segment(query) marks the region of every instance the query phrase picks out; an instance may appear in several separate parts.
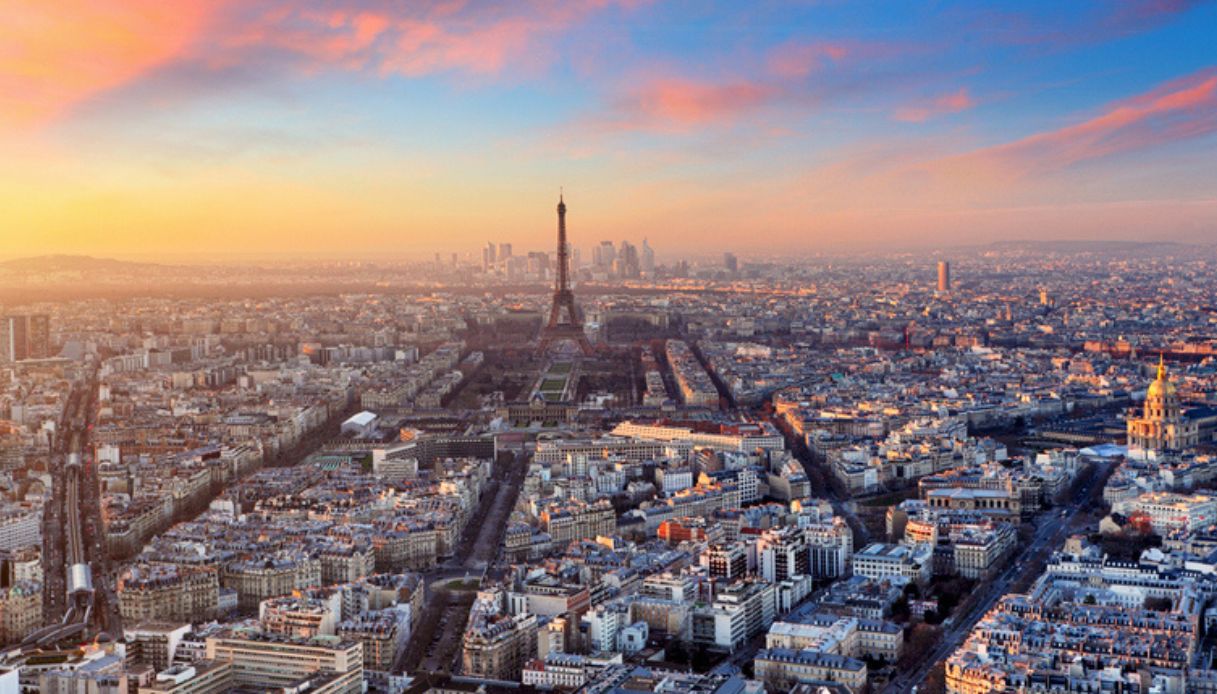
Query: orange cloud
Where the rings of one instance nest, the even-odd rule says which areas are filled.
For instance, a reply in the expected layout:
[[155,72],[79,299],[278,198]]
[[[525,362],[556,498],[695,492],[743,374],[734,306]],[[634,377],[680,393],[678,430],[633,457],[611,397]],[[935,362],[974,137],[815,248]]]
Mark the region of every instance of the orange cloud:
[[1032,135],[1016,141],[944,160],[934,168],[968,176],[980,173],[992,176],[1007,177],[1059,170],[1075,164],[1111,155],[1144,149],[1217,131],[1217,69],[1209,68],[1162,85],[1148,92],[1112,104],[1097,116],[1071,126]]
[[26,126],[46,121],[87,97],[123,84],[177,56],[198,37],[223,2],[141,0],[18,0],[6,6],[0,28],[0,126]]
[[899,121],[920,123],[935,117],[957,113],[974,107],[976,103],[972,98],[966,88],[962,88],[955,92],[938,97],[929,101],[899,108],[895,112],[893,117]]

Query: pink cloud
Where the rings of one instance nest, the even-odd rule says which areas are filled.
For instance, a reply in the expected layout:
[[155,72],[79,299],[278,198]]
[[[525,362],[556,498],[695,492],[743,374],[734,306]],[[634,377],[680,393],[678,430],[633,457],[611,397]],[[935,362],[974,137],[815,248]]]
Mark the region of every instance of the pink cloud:
[[360,4],[349,0],[330,12],[288,11],[277,5],[264,10],[233,44],[237,49],[255,50],[268,47],[305,59],[307,69],[372,69],[382,76],[398,74],[413,77],[440,72],[459,72],[482,76],[502,74],[509,66],[536,66],[553,58],[544,43],[592,15],[611,6],[634,7],[638,0],[577,0],[556,5],[538,0],[501,4],[472,4],[460,1],[385,5],[376,11],[359,9]]
[[546,68],[557,55],[544,47],[573,26],[610,7],[634,8],[640,0],[571,0],[557,4],[544,0],[522,0],[510,3],[487,3],[447,0],[432,2],[380,2],[368,0],[298,3],[281,0],[253,0],[237,3],[227,0],[65,0],[59,1],[17,0],[16,7],[7,9],[0,33],[0,125],[27,126],[53,119],[84,100],[135,82],[160,69],[198,69],[219,73],[228,70],[251,75],[292,68],[309,73],[332,69],[411,77],[442,72],[487,76]]
[[373,56],[372,46],[394,22],[386,15],[368,11],[348,12],[340,9],[327,14],[316,12],[291,13],[275,7],[263,15],[260,20],[250,25],[227,41],[227,47],[240,52],[249,49],[273,48],[303,57],[308,61],[307,68],[311,69],[332,66],[355,70],[362,69]]
[[[600,135],[634,131],[687,132],[706,126],[734,125],[742,116],[773,106],[805,113],[830,102],[843,102],[887,89],[905,87],[912,78],[904,70],[883,68],[884,63],[896,57],[923,53],[927,47],[905,43],[846,40],[831,42],[788,42],[768,51],[760,62],[732,66],[732,76],[706,77],[704,72],[671,72],[669,68],[651,66],[641,77],[626,83],[607,98],[599,114],[578,119],[575,126]],[[945,96],[925,107],[938,114],[966,109],[973,104],[966,91]],[[774,129],[772,123],[756,123],[761,132],[794,134],[795,130],[785,127]]]
[[976,103],[965,87],[954,92],[940,96],[928,101],[902,107],[896,110],[893,116],[898,121],[920,123],[935,117],[957,113],[974,107]]
[[932,49],[926,46],[903,42],[846,40],[802,42],[798,41],[785,43],[774,48],[768,53],[765,66],[768,73],[778,79],[792,81],[800,80],[823,70],[845,66],[889,61],[904,56],[924,53]]
[[457,70],[476,75],[493,75],[501,73],[508,64],[524,58],[533,37],[544,29],[525,20],[506,20],[483,27],[477,27],[464,32],[454,33],[435,23],[403,22],[398,25],[398,41],[381,56],[380,74],[399,74],[412,77],[448,70]]
[[665,77],[652,79],[633,89],[619,99],[612,113],[601,124],[605,130],[645,130],[680,131],[696,126],[730,123],[743,114],[762,106],[777,96],[780,91],[772,85],[744,80],[717,82]]
[[772,51],[768,59],[768,69],[771,74],[784,79],[799,79],[807,76],[829,62],[838,62],[846,58],[852,49],[844,43],[816,43],[790,43],[780,46]]
[[1035,134],[1013,142],[943,160],[936,168],[965,174],[984,173],[1004,177],[1059,170],[1075,164],[1115,154],[1141,150],[1199,136],[1217,131],[1217,69],[1209,68],[1163,84],[1145,93],[1113,103],[1096,116],[1070,126]]

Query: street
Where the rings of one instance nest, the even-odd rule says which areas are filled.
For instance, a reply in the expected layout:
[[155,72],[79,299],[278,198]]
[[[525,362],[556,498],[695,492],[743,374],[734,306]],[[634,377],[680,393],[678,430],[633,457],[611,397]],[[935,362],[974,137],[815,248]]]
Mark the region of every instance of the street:
[[506,532],[508,520],[521,490],[528,467],[528,456],[516,453],[508,464],[497,463],[476,508],[467,523],[452,559],[424,573],[427,593],[423,613],[417,621],[418,628],[394,664],[394,673],[424,671],[439,672],[450,671],[460,651],[461,640],[474,594],[471,590],[449,591],[441,586],[450,580],[468,578],[479,581],[498,559]]
[[1022,578],[1025,571],[1031,566],[1045,561],[1052,552],[1060,548],[1066,538],[1073,532],[1073,520],[1098,481],[1106,479],[1112,463],[1104,461],[1096,464],[1087,478],[1074,492],[1064,517],[1054,511],[1045,511],[1037,520],[1037,528],[1032,540],[1022,551],[1013,557],[1005,570],[996,578],[984,586],[984,591],[965,614],[954,614],[950,626],[945,629],[940,643],[921,663],[915,670],[902,673],[893,678],[882,691],[891,694],[910,691],[912,686],[923,681],[935,665],[949,657],[964,641],[975,625],[996,603],[1016,580]]

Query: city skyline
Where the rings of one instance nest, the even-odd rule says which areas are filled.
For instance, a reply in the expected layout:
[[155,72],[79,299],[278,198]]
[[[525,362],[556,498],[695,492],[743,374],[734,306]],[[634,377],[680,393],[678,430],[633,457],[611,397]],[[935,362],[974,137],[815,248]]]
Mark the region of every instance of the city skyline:
[[[324,274],[293,263],[165,276],[148,265],[27,263],[31,299],[0,301],[0,510],[1,685],[89,687],[156,673],[154,691],[265,691],[288,679],[332,682],[338,691],[423,694],[451,677],[580,692],[640,691],[622,680],[679,679],[684,692],[785,692],[830,680],[847,692],[978,694],[998,683],[1049,682],[1054,692],[1159,679],[1181,694],[1215,680],[1212,642],[1197,628],[1217,597],[1212,540],[1217,524],[1217,367],[1212,259],[1194,253],[1067,251],[1060,245],[972,255],[919,254],[845,263],[743,264],[728,250],[718,265],[573,286],[528,264],[528,287],[445,263]],[[1040,647],[1010,654],[1009,628]],[[551,242],[562,249],[565,204],[559,203]],[[55,299],[55,278],[83,291]],[[1102,644],[1087,662],[1071,657],[1089,643]],[[123,272],[139,284],[116,293]]]
[[1217,140],[1217,56],[1210,44],[1217,6],[1208,2],[1042,3],[892,7],[876,3],[775,3],[749,7],[598,0],[572,3],[454,3],[410,5],[351,1],[322,4],[190,2],[167,7],[141,2],[18,4],[0,34],[8,48],[0,57],[0,151],[11,164],[0,176],[0,199],[11,214],[0,256],[66,253],[111,256],[326,255],[473,253],[488,240],[509,240],[519,249],[550,249],[549,200],[565,185],[573,247],[588,250],[604,239],[648,240],[670,258],[711,247],[747,257],[772,253],[842,252],[1046,239],[1212,242],[1217,216],[1217,174],[1211,165]]

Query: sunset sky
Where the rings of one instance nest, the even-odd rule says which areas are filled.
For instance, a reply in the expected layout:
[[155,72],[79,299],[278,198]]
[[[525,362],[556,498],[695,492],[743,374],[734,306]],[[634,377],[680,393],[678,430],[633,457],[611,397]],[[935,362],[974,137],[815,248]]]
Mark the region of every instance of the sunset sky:
[[392,253],[471,252],[488,240],[513,242],[520,249],[549,247],[558,186],[564,186],[574,244],[647,237],[661,255],[716,249],[748,253],[831,251],[1042,238],[1217,241],[1217,3],[1182,0],[963,2],[541,0],[408,2],[240,0],[9,0],[0,33],[0,257],[49,253],[109,255]]

